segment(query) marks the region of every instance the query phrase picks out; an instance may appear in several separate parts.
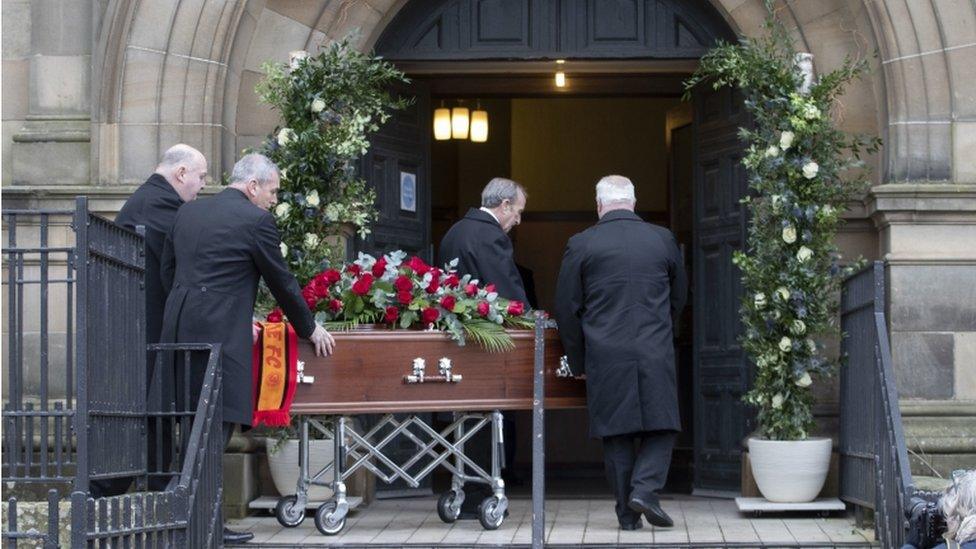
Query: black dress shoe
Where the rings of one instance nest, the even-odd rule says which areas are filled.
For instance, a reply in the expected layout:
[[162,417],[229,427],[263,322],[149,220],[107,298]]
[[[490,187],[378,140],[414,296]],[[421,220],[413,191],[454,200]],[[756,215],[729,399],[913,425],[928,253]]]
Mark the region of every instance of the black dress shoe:
[[637,520],[631,523],[620,523],[619,525],[621,530],[630,531],[642,529],[643,523],[639,517]]
[[224,526],[223,531],[223,544],[240,544],[245,543],[253,539],[254,535],[252,532],[236,531],[230,529]]
[[654,526],[661,527],[673,527],[673,521],[670,517],[661,507],[656,497],[653,499],[645,499],[637,497],[632,497],[628,504],[629,508],[644,515],[648,522]]

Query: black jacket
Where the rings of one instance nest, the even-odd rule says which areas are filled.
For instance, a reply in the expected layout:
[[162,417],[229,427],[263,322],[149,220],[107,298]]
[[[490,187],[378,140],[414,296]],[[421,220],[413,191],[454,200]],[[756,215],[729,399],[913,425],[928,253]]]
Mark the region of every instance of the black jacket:
[[598,437],[656,430],[680,430],[674,357],[672,321],[684,306],[687,288],[682,258],[674,237],[669,230],[643,221],[633,212],[618,210],[607,213],[595,226],[573,236],[567,244],[558,279],[555,312],[560,336],[572,370],[578,375],[585,370],[591,436]]
[[[171,281],[172,287],[165,308],[162,341],[186,343],[222,343],[222,352],[224,421],[250,425],[252,417],[252,320],[259,279],[263,278],[300,337],[308,338],[315,328],[313,316],[301,295],[299,285],[284,261],[280,249],[280,237],[272,214],[253,205],[241,191],[229,187],[216,195],[188,203],[179,209],[164,254],[164,285]],[[193,371],[194,394],[198,391],[203,372],[198,364]]]
[[115,223],[132,230],[138,225],[146,226],[146,243],[147,247],[145,287],[146,293],[146,338],[148,344],[157,343],[159,339],[167,293],[161,281],[160,266],[166,235],[170,233],[178,208],[184,203],[168,181],[160,174],[153,174],[127,200],[115,218]]
[[465,216],[451,227],[441,242],[438,254],[438,266],[458,258],[457,270],[461,275],[468,274],[479,280],[479,285],[494,284],[499,296],[506,299],[517,300],[528,305],[522,279],[515,265],[511,240],[493,216],[479,209],[471,208]]

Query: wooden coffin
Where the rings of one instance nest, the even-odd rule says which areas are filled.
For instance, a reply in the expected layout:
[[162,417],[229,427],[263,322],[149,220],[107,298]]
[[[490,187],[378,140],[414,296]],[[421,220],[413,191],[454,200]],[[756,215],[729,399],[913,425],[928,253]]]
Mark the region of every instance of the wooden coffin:
[[[341,414],[442,411],[532,410],[533,398],[534,332],[530,330],[509,331],[516,346],[514,351],[490,354],[473,341],[462,347],[441,332],[376,329],[361,329],[355,331],[335,333],[336,349],[332,357],[316,357],[310,343],[300,340],[299,359],[304,362],[304,375],[314,377],[314,383],[298,383],[292,412],[302,414]],[[545,404],[548,409],[585,407],[585,381],[556,377],[555,373],[563,353],[557,332],[551,329],[545,332]],[[452,376],[461,375],[460,381],[445,382],[439,374],[439,361],[445,357],[450,359]],[[424,383],[409,382],[407,376],[413,375],[415,358],[423,358],[426,364]]]

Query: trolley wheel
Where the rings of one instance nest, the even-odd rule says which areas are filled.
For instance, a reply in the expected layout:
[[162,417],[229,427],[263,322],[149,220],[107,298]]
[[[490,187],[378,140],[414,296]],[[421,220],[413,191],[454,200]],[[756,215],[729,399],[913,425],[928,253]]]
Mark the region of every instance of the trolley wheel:
[[440,519],[446,523],[454,523],[457,519],[460,513],[460,506],[455,512],[451,507],[457,497],[453,491],[447,491],[440,496],[437,503],[437,512]]
[[479,521],[485,530],[495,530],[501,525],[504,519],[504,513],[497,511],[501,501],[498,496],[488,496],[479,506]]
[[297,498],[294,494],[280,498],[273,512],[278,522],[283,526],[289,528],[293,528],[298,526],[305,520],[306,512],[304,508],[298,508],[297,503]]
[[335,520],[333,516],[337,508],[337,504],[335,500],[331,500],[322,504],[316,511],[314,517],[314,522],[317,529],[324,535],[336,535],[343,529],[346,523],[346,518],[344,515],[341,519]]

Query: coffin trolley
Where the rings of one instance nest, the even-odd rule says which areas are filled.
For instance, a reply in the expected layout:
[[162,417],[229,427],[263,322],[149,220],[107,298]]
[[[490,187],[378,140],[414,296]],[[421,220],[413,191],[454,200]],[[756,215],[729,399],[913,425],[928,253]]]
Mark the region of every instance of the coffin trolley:
[[[414,488],[438,467],[446,468],[452,475],[451,489],[439,497],[436,510],[443,521],[451,524],[459,516],[465,482],[488,484],[493,493],[479,505],[479,520],[485,529],[494,530],[502,524],[508,503],[500,470],[504,467],[503,410],[533,410],[534,372],[543,369],[546,409],[585,407],[585,385],[570,377],[555,328],[538,326],[535,334],[532,330],[509,330],[516,349],[502,353],[488,353],[472,341],[460,347],[443,332],[376,329],[360,329],[335,334],[336,352],[332,357],[316,358],[310,344],[301,342],[298,383],[292,408],[300,423],[299,478],[295,494],[281,497],[274,512],[279,522],[286,527],[297,526],[305,519],[309,485],[331,486],[334,495],[315,510],[314,524],[321,533],[334,536],[344,528],[349,509],[345,481],[358,470],[365,469],[387,484],[401,479]],[[309,471],[309,436],[316,431],[333,439],[333,462],[319,471]],[[484,428],[491,431],[491,462],[488,470],[465,455],[465,443]],[[406,437],[417,448],[414,454],[398,464],[385,450],[397,437]],[[347,416],[357,414],[385,414],[377,425],[360,434]],[[452,412],[453,420],[446,428],[436,429],[417,414],[428,412]]]

